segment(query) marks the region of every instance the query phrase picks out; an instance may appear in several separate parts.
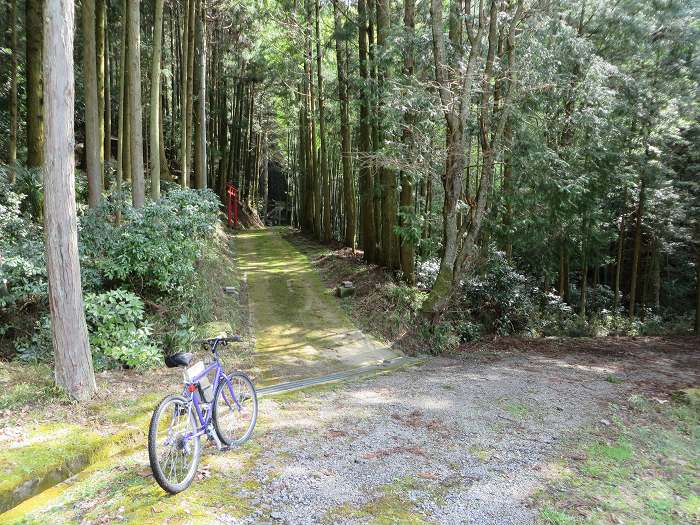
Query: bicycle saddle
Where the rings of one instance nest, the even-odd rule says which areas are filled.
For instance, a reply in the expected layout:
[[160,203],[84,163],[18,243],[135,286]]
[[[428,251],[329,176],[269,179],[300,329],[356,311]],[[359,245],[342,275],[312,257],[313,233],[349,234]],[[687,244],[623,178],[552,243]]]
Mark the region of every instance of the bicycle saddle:
[[166,357],[165,358],[165,363],[168,368],[172,368],[181,366],[185,367],[190,364],[194,357],[194,353],[184,352],[179,352]]

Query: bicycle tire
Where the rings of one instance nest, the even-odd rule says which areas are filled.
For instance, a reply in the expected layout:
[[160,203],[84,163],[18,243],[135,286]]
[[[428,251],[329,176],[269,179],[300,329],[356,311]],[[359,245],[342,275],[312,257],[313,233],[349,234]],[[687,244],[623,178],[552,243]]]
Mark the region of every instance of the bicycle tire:
[[[158,458],[158,430],[161,417],[164,413],[169,404],[176,406],[176,402],[185,406],[189,406],[189,400],[182,396],[178,395],[170,395],[161,400],[154,411],[149,427],[148,444],[149,459],[152,472],[157,483],[167,492],[171,494],[176,494],[183,491],[189,487],[196,475],[201,455],[201,443],[199,438],[191,439],[193,449],[190,464],[183,479],[178,482],[171,481],[166,474]],[[198,428],[196,418],[191,410],[187,409],[189,422],[189,426],[194,430]]]
[[[250,405],[249,410],[251,410],[250,420],[244,433],[239,437],[232,436],[229,432],[225,432],[223,420],[227,414],[222,413],[225,409],[219,407],[220,403],[220,399],[226,401],[226,409],[232,410],[231,404],[225,399],[231,395],[228,387],[230,383],[226,379],[222,379],[216,389],[214,399],[212,417],[214,428],[220,440],[227,446],[240,446],[250,439],[257,421],[258,407],[257,393],[253,384],[249,377],[245,374],[241,372],[235,372],[228,378],[232,382],[237,379],[241,381],[249,391],[250,397],[242,400],[242,402],[250,401]],[[234,390],[234,394],[238,397],[238,393]],[[240,405],[238,408],[240,413]]]

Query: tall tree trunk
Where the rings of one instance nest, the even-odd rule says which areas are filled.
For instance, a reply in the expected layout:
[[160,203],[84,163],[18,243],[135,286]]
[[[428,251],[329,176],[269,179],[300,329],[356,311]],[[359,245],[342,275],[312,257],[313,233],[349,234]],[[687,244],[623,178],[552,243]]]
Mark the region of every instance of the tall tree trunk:
[[188,54],[187,63],[186,104],[187,102],[186,119],[187,138],[186,145],[187,151],[186,156],[188,164],[187,171],[187,186],[192,186],[191,173],[193,166],[193,134],[194,92],[195,41],[196,21],[196,7],[199,0],[190,0],[188,19],[187,54]]
[[651,283],[653,305],[655,309],[658,309],[660,305],[661,279],[661,256],[658,247],[659,242],[655,238],[652,245],[651,262],[651,266],[650,270],[651,274]]
[[[119,101],[117,118],[118,136],[117,161],[116,174],[116,189],[118,196],[122,190],[122,185],[124,178],[124,167],[127,162],[127,152],[126,143],[127,139],[126,134],[127,129],[126,122],[127,116],[126,109],[127,91],[126,87],[127,75],[127,58],[128,36],[127,30],[128,22],[128,0],[122,0],[122,28],[120,57],[119,68]],[[121,195],[119,198],[119,210],[121,207]],[[118,212],[118,220],[120,217],[120,211]]]
[[320,28],[320,0],[315,0],[315,14],[316,50],[318,93],[319,132],[320,138],[320,166],[319,175],[321,179],[323,208],[322,214],[323,226],[319,230],[321,234],[320,237],[324,242],[330,242],[331,238],[331,203],[330,184],[327,153],[325,126],[324,105],[322,66],[322,52]]
[[355,249],[355,223],[356,219],[355,204],[354,179],[352,170],[351,159],[352,155],[349,116],[347,67],[344,50],[340,38],[342,31],[340,12],[338,5],[338,0],[333,1],[336,40],[335,38],[338,85],[338,92],[340,115],[341,151],[343,174],[343,201],[344,215],[343,232],[345,245]]
[[636,212],[634,246],[631,278],[630,282],[629,305],[629,315],[632,319],[635,313],[636,293],[638,278],[638,273],[641,250],[642,220],[644,211],[645,199],[646,181],[644,176],[642,176],[639,193],[638,203]]
[[160,87],[161,65],[162,41],[163,11],[163,0],[155,0],[154,15],[153,45],[152,56],[150,114],[149,112],[150,124],[149,130],[150,134],[150,157],[151,197],[154,201],[160,199],[160,175],[161,171],[160,162],[160,154],[161,150],[160,143],[161,135],[160,108],[161,102]]
[[182,57],[180,97],[180,105],[181,117],[180,130],[181,134],[180,151],[181,172],[180,177],[180,185],[186,188],[189,184],[188,171],[188,150],[187,146],[189,138],[187,125],[188,101],[187,76],[188,69],[188,48],[189,20],[190,4],[196,0],[184,0],[183,27],[183,31],[181,41]]
[[365,0],[358,0],[359,48],[359,60],[361,81],[359,137],[359,146],[358,150],[359,162],[359,188],[361,208],[360,218],[362,235],[362,243],[365,260],[370,263],[376,262],[376,249],[374,199],[374,180],[372,168],[369,161],[371,144],[370,99],[369,92],[368,50],[368,14]]
[[620,219],[620,223],[618,235],[617,251],[614,286],[614,297],[613,310],[617,312],[619,304],[621,284],[621,277],[624,252],[625,221],[624,214],[624,206],[623,209],[623,213]]
[[95,17],[95,0],[82,0],[83,58],[84,89],[85,111],[85,147],[87,170],[88,192],[88,205],[92,208],[96,207],[99,203],[102,191],[102,175],[100,171],[100,151],[102,144],[100,138],[99,125],[97,73]]
[[[449,28],[450,52],[448,56],[444,32],[441,0],[431,0],[431,26],[436,82],[446,122],[446,160],[443,181],[444,194],[443,215],[443,250],[439,272],[432,290],[422,306],[423,315],[436,321],[446,306],[452,293],[468,262],[475,256],[490,193],[495,159],[500,147],[500,141],[508,116],[512,90],[508,89],[503,99],[502,110],[493,115],[492,88],[495,55],[498,44],[499,24],[505,24],[502,30],[507,34],[510,50],[507,63],[502,65],[502,72],[513,78],[513,42],[517,26],[524,14],[523,1],[503,4],[498,0],[491,0],[488,15],[483,11],[484,3],[480,3],[476,17],[464,11],[464,4],[459,0],[453,0],[450,4]],[[466,154],[464,145],[466,124],[469,120],[477,62],[483,64],[479,123],[479,133],[484,159],[482,173],[475,202],[471,205],[469,221],[461,221],[457,206],[462,197],[462,177]],[[483,34],[488,34],[487,54],[485,60],[477,61]],[[468,57],[463,55],[463,29],[470,43]],[[499,16],[501,7],[515,12],[507,12],[505,17]]]
[[[105,30],[105,50],[104,75],[105,79],[104,86],[104,144],[103,148],[104,152],[104,160],[109,162],[112,158],[112,124],[111,85],[111,71],[110,48],[109,32]],[[105,22],[106,24],[106,15]]]
[[262,219],[264,225],[267,218],[268,210],[269,184],[268,162],[269,164],[268,136],[266,131],[264,131],[262,137],[262,172],[261,177],[263,186],[262,190],[263,206],[263,214]]
[[43,22],[44,0],[25,0],[26,66],[26,102],[27,108],[26,112],[27,124],[27,166],[31,168],[43,166],[44,129],[43,112],[42,54],[44,26]]
[[587,219],[584,219],[584,237],[582,245],[582,256],[583,260],[582,269],[582,276],[579,312],[580,317],[585,320],[586,316],[586,310],[588,274],[588,264],[589,234],[589,227]]
[[[399,250],[399,240],[395,232],[398,211],[397,200],[397,178],[395,170],[384,165],[378,162],[377,176],[380,185],[381,205],[381,250],[382,262],[387,268],[398,269],[400,265]],[[390,29],[390,9],[389,0],[376,0],[376,39],[377,51],[375,55],[377,67],[377,86],[375,114],[375,126],[376,142],[374,150],[381,155],[384,148],[385,136],[383,121],[384,94],[390,75],[390,70],[386,63],[388,36]]]
[[45,112],[46,116],[46,142],[44,146],[45,167],[44,172],[45,199],[44,204],[46,257],[56,383],[75,399],[84,400],[91,397],[96,387],[84,313],[77,236],[77,221],[74,170],[74,90],[73,59],[74,3],[70,0],[46,0],[46,35],[43,70],[46,86]]
[[105,176],[104,163],[107,153],[104,147],[105,141],[105,123],[104,119],[105,111],[105,61],[106,51],[105,46],[106,24],[106,0],[94,0],[95,10],[95,29],[94,33],[96,64],[96,78],[98,133],[99,142],[97,147],[99,163],[99,170],[101,186],[104,187],[105,183],[104,178]]
[[320,216],[317,181],[319,171],[316,156],[316,128],[314,112],[313,73],[313,63],[311,47],[311,0],[304,0],[305,17],[304,40],[304,76],[303,107],[304,113],[303,118],[304,148],[305,161],[304,222],[306,226],[306,230],[318,236],[320,224],[318,220]]
[[[159,104],[159,139],[160,175],[159,179],[171,180],[171,177],[168,162],[166,155],[164,129],[164,113],[165,111],[163,101],[163,97],[161,97],[161,104]],[[161,92],[163,91],[163,87],[161,87]]]
[[512,263],[513,240],[512,236],[513,218],[512,204],[513,198],[513,191],[512,170],[513,166],[512,157],[512,149],[513,143],[511,118],[509,118],[504,130],[504,143],[503,178],[503,188],[505,203],[505,212],[503,218],[503,225],[506,231],[505,253],[508,262]]
[[[415,59],[414,54],[415,22],[415,0],[404,0],[404,28],[406,41],[406,48],[404,54],[404,73],[409,82],[413,80]],[[415,243],[413,239],[405,235],[400,240],[400,265],[404,280],[410,284],[415,284]],[[404,218],[413,215],[413,178],[407,169],[402,169],[401,176],[400,209]],[[415,113],[409,108],[404,114],[404,121],[402,141],[407,149],[409,162],[413,161],[414,144],[413,139],[413,128],[415,124]],[[403,218],[400,226],[405,226]]]
[[142,125],[141,86],[140,46],[140,0],[128,0],[129,8],[129,17],[128,36],[129,40],[128,55],[129,80],[128,84],[129,98],[129,130],[131,163],[132,191],[132,203],[134,207],[139,208],[143,206],[145,198]]
[[196,60],[197,70],[196,75],[197,79],[196,114],[195,147],[195,187],[198,189],[203,189],[207,187],[207,183],[206,132],[207,128],[206,117],[206,64],[207,60],[206,39],[206,29],[204,24],[205,8],[204,10],[203,0],[197,0],[196,27]]
[[700,334],[700,222],[696,222],[695,235],[696,261],[696,302],[695,329],[695,334]]
[[11,52],[10,69],[10,135],[8,157],[8,162],[10,166],[9,181],[11,184],[15,182],[16,175],[15,171],[17,147],[18,111],[17,86],[17,66],[18,62],[17,57],[18,53],[17,32],[17,5],[16,0],[11,0],[10,25],[11,36],[10,39]]

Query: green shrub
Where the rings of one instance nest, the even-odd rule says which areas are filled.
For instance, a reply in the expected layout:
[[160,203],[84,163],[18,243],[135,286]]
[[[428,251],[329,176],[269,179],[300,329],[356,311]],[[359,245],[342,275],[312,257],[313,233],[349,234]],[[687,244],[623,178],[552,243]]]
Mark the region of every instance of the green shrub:
[[0,238],[2,242],[0,257],[0,311],[8,310],[17,304],[40,302],[47,295],[47,283],[42,229],[33,219],[31,212],[33,205],[27,205],[30,199],[25,195],[16,191],[7,182],[4,174],[0,172]]
[[100,369],[119,364],[134,368],[150,368],[160,364],[162,356],[160,350],[150,342],[151,326],[144,318],[144,305],[141,299],[131,292],[117,289],[100,294],[86,294],[85,299],[86,318],[90,335],[90,341],[96,368]]
[[15,343],[16,357],[19,361],[33,364],[51,361],[52,357],[52,341],[50,317],[46,314],[34,323],[34,329],[31,335],[19,337]]
[[181,294],[187,281],[195,272],[194,263],[201,254],[205,238],[215,229],[219,205],[218,197],[212,192],[207,190],[202,191],[171,189],[157,202],[150,202],[140,209],[128,208],[124,210],[120,225],[111,219],[117,210],[113,203],[106,203],[94,210],[87,212],[81,221],[80,237],[81,247],[81,263],[83,267],[85,287],[96,291],[103,285],[125,287],[140,293],[151,291],[162,294]]
[[432,354],[437,355],[443,353],[449,353],[454,351],[458,348],[460,341],[459,337],[455,332],[454,327],[449,322],[445,322],[433,325],[426,323],[420,324],[419,334],[424,343],[424,347]]
[[455,330],[459,337],[461,342],[478,341],[481,337],[484,330],[482,325],[478,323],[467,320],[460,320],[455,323]]

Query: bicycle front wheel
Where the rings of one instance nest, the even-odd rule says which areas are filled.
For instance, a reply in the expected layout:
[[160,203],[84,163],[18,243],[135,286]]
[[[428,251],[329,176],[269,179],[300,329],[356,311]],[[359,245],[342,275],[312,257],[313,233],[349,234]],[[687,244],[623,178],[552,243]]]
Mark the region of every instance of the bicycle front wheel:
[[172,494],[178,493],[186,489],[195,477],[201,454],[201,445],[199,437],[193,437],[197,430],[196,417],[188,400],[182,396],[171,395],[161,401],[154,412],[150,424],[148,445],[150,465],[155,479],[164,490]]
[[252,381],[244,374],[240,372],[234,372],[228,380],[222,379],[216,389],[212,415],[214,428],[220,440],[228,446],[236,446],[245,443],[251,436],[257,420],[258,406],[257,395]]

